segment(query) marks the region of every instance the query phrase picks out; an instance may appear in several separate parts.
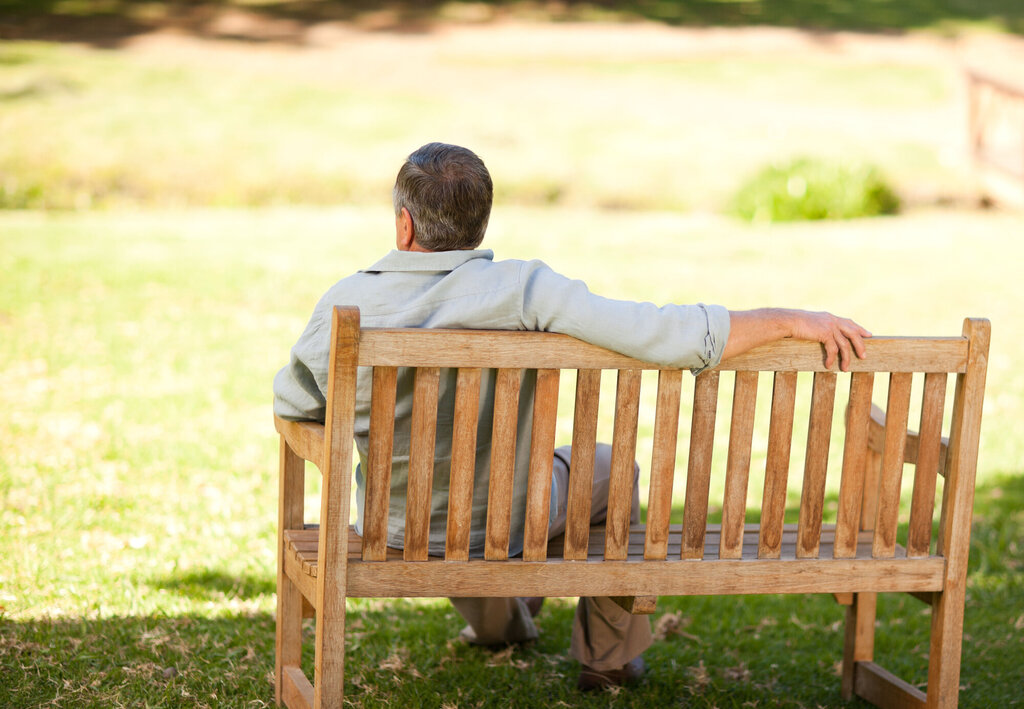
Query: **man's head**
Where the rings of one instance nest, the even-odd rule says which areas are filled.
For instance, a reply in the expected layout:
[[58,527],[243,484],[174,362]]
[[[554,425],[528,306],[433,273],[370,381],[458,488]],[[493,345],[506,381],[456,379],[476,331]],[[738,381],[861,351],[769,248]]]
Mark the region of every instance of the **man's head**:
[[487,225],[493,197],[493,188],[490,176],[482,160],[467,148],[440,143],[430,143],[418,149],[409,156],[399,171],[393,191],[393,199],[396,216],[401,222],[406,209],[414,231],[415,242],[426,251],[474,249],[482,242]]

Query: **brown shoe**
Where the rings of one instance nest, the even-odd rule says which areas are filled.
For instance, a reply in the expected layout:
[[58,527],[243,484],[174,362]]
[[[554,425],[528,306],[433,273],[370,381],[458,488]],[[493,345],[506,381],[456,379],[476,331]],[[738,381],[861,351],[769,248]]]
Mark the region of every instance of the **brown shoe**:
[[582,691],[589,691],[616,686],[623,686],[635,683],[643,675],[647,668],[642,656],[639,656],[620,668],[608,670],[597,670],[584,665],[578,677],[577,688]]

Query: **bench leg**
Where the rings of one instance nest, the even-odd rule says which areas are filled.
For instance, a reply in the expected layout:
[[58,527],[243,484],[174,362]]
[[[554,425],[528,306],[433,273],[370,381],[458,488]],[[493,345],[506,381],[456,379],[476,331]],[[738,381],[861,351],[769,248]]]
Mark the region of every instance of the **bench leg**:
[[930,709],[944,709],[956,707],[958,702],[962,644],[962,634],[964,610],[964,588],[953,586],[943,592],[934,594],[932,605],[932,614],[926,706]]
[[282,570],[278,576],[275,655],[275,703],[280,707],[284,698],[284,674],[287,668],[299,668],[301,664],[301,642],[304,599],[298,589]]
[[278,541],[276,636],[275,641],[275,702],[278,706],[289,701],[291,683],[286,684],[285,674],[292,668],[300,673],[302,620],[305,601],[296,585],[288,577],[285,571],[284,529],[302,528],[303,517],[304,461],[292,451],[282,435],[280,443],[279,507]]
[[874,631],[876,615],[877,593],[857,593],[853,595],[852,603],[846,607],[846,619],[841,691],[843,699],[849,700],[853,697],[855,667],[857,662],[869,662],[873,660],[874,640]]
[[314,709],[342,709],[343,703],[344,673],[344,649],[345,615],[344,595],[340,600],[340,609],[336,605],[337,612],[333,614],[319,613],[317,617],[314,686]]

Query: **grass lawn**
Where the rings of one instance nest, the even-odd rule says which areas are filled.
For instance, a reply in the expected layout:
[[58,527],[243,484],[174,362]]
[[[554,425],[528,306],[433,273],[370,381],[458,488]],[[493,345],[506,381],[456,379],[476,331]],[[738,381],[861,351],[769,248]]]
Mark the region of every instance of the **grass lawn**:
[[[270,418],[270,384],[317,298],[334,280],[372,262],[392,244],[392,219],[386,202],[362,208],[55,213],[0,212],[0,561],[0,707],[262,706],[272,703],[276,441]],[[831,309],[855,317],[877,334],[958,334],[963,316],[991,317],[993,333],[966,617],[961,706],[986,708],[1021,703],[1024,494],[1024,375],[1011,359],[1024,345],[1017,281],[1024,217],[999,212],[917,211],[902,217],[828,224],[752,227],[717,218],[656,212],[615,213],[584,209],[527,209],[498,204],[487,243],[502,257],[537,257],[606,295],[641,299],[720,302],[736,309],[769,303]],[[832,706],[840,704],[836,668],[842,649],[841,609],[826,597],[662,598],[655,622],[665,636],[647,655],[653,669],[639,689],[589,698],[572,690],[576,668],[567,655],[572,599],[553,599],[541,614],[542,638],[534,645],[495,654],[452,642],[461,624],[445,601],[350,600],[348,693],[356,706]],[[914,598],[884,597],[880,615],[900,618],[894,629],[881,628],[877,650],[882,664],[914,681],[925,681],[928,617]]]
[[73,208],[367,204],[390,192],[396,164],[423,142],[442,140],[472,147],[502,179],[495,185],[500,199],[526,205],[720,211],[745,178],[769,163],[804,156],[876,163],[909,203],[966,202],[974,186],[965,177],[960,79],[953,44],[911,43],[903,57],[893,39],[873,38],[877,51],[798,41],[799,51],[778,50],[771,36],[741,52],[706,48],[663,28],[645,27],[637,35],[555,27],[499,27],[483,32],[455,28],[438,35],[350,35],[298,47],[201,41],[171,33],[141,37],[116,51],[79,44],[4,42],[0,47],[0,208]]
[[[502,258],[539,258],[604,295],[661,302],[702,300],[739,308],[773,304],[832,310],[856,318],[877,334],[955,335],[965,315],[990,317],[993,333],[969,584],[961,699],[965,708],[1019,705],[1023,666],[1024,376],[1011,358],[1024,347],[1018,280],[1024,216],[963,209],[976,200],[967,168],[958,51],[991,36],[814,34],[771,29],[702,33],[657,25],[416,24],[491,12],[491,3],[397,3],[391,12],[364,12],[372,3],[230,0],[214,5],[114,0],[0,0],[0,44],[0,510],[0,707],[264,707],[272,703],[277,441],[270,420],[271,383],[317,299],[336,279],[375,261],[393,242],[390,189],[400,159],[429,139],[467,144],[483,156],[495,177],[498,202],[486,243]],[[446,600],[350,600],[347,690],[353,705],[372,707],[580,706],[810,707],[838,705],[843,611],[828,598],[661,599],[655,622],[663,639],[647,653],[652,671],[637,690],[585,698],[571,689],[577,669],[567,655],[573,599],[550,599],[539,619],[543,637],[531,646],[493,654],[453,642],[461,624]],[[911,207],[902,217],[840,223],[746,226],[717,216],[743,178],[767,163],[803,155],[877,163]],[[803,3],[814,27],[896,29],[967,27],[1024,31],[1017,0],[894,2]],[[794,1],[706,2],[634,2],[624,12],[671,23],[804,25]],[[916,600],[893,597],[881,601],[880,615],[900,623],[876,641],[880,663],[918,683],[925,680],[928,618]],[[599,3],[515,4],[514,11],[614,17]],[[712,499],[721,499],[723,451],[717,451]],[[352,28],[386,29],[391,22],[415,33],[363,32]],[[649,459],[649,431],[637,451],[643,468]],[[751,489],[763,473],[755,453]]]

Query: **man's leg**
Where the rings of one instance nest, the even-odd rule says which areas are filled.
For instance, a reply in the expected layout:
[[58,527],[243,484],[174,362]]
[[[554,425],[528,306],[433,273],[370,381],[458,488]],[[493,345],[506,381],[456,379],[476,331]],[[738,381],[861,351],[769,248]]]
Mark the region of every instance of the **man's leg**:
[[538,631],[531,617],[536,612],[528,606],[526,598],[500,598],[480,597],[458,598],[453,597],[449,599],[468,624],[460,633],[460,637],[473,644],[488,645],[497,645],[524,642],[538,638]]
[[[648,616],[630,614],[608,598],[593,598],[583,597],[577,607],[570,647],[570,654],[587,667],[602,672],[621,668],[642,654],[653,641]],[[596,524],[604,521],[606,516],[611,462],[611,446],[599,443],[596,448],[591,509],[591,523]],[[556,515],[551,524],[550,535],[555,536],[564,532],[571,446],[562,446],[555,451],[554,470],[554,485],[558,495]],[[639,467],[635,465],[631,523],[639,522],[639,498],[638,483]]]

